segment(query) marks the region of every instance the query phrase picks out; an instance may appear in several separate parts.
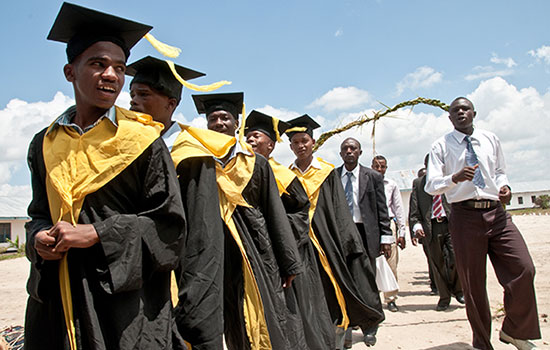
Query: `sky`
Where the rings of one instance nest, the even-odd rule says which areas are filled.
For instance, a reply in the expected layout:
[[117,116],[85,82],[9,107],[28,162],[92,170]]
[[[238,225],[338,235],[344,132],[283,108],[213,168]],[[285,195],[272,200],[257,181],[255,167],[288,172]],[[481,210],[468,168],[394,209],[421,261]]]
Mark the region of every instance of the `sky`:
[[[315,136],[356,119],[416,97],[434,98],[449,103],[458,95],[472,99],[477,112],[474,126],[495,132],[502,141],[510,184],[547,180],[550,171],[550,23],[547,18],[550,8],[549,1],[466,1],[418,0],[414,1],[360,0],[321,1],[316,0],[270,1],[253,0],[211,1],[98,1],[74,0],[77,4],[151,25],[155,38],[183,49],[175,63],[206,73],[205,77],[191,81],[200,86],[227,79],[232,82],[217,92],[244,91],[247,112],[256,109],[285,120],[307,113],[323,126]],[[3,82],[0,86],[0,195],[30,195],[30,177],[26,163],[26,152],[33,135],[48,125],[74,101],[72,86],[65,80],[62,69],[66,61],[64,44],[45,40],[61,5],[61,1],[22,0],[0,4],[0,26],[3,48],[0,58]],[[418,106],[413,109],[401,110],[377,122],[373,149],[372,124],[332,137],[315,155],[340,166],[339,146],[345,137],[352,136],[360,140],[363,146],[362,164],[369,165],[374,152],[387,156],[389,171],[418,169],[432,142],[453,128],[446,112],[430,106]],[[185,91],[174,118],[191,125],[205,127],[204,116],[197,115],[189,89]],[[162,57],[143,39],[132,51],[129,64],[147,55]],[[286,139],[276,147],[274,155],[284,165],[294,160]],[[129,107],[128,80],[117,102],[122,107]]]

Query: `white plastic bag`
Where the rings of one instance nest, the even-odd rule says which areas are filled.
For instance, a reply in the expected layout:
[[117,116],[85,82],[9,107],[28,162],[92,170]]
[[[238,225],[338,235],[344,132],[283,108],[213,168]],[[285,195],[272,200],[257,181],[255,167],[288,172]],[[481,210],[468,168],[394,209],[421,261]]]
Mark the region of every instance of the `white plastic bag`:
[[376,258],[376,283],[379,291],[384,292],[389,292],[398,290],[399,288],[398,284],[388,263],[384,255],[380,255],[380,256]]

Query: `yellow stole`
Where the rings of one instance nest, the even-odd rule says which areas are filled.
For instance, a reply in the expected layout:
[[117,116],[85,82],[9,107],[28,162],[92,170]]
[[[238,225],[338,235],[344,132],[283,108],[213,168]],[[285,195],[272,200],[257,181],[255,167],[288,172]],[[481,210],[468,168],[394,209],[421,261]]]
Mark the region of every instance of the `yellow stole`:
[[[249,145],[241,142],[241,146],[253,155],[238,154],[224,166],[216,161],[216,173],[221,217],[227,226],[241,253],[244,279],[244,303],[243,308],[245,320],[245,325],[252,350],[268,350],[272,348],[265,318],[263,304],[253,270],[240,236],[232,217],[234,211],[238,205],[246,207],[250,207],[243,197],[242,193],[253,173],[255,162],[255,156]],[[176,167],[183,160],[191,157],[210,156],[217,158],[222,158],[228,154],[232,147],[238,142],[236,138],[208,130],[200,129],[180,124],[182,131],[173,145],[171,154]],[[177,302],[173,296],[173,302]]]
[[347,314],[344,296],[331,268],[327,257],[323,249],[312,228],[312,222],[316,207],[320,191],[321,186],[334,168],[335,166],[317,157],[317,159],[321,165],[321,169],[317,169],[312,167],[302,174],[300,170],[295,168],[292,171],[296,174],[303,185],[309,198],[310,202],[309,216],[310,224],[309,235],[314,245],[318,252],[321,263],[330,280],[332,283],[342,315],[342,322],[337,326],[347,329],[349,322],[349,318]]
[[280,197],[284,193],[289,193],[285,190],[296,177],[296,174],[286,167],[277,162],[271,157],[270,157],[268,161],[273,171],[275,179],[276,180]]
[[[154,122],[149,115],[137,113],[116,107],[117,128],[109,121],[104,119],[97,125],[86,133],[81,135],[71,127],[51,125],[43,140],[43,153],[46,172],[46,187],[51,217],[53,224],[63,220],[76,226],[85,197],[101,188],[119,174],[141,154],[152,142],[158,138],[162,129],[162,124]],[[59,271],[60,289],[63,308],[71,349],[77,349],[73,315],[72,299],[69,276],[67,254],[60,260]]]

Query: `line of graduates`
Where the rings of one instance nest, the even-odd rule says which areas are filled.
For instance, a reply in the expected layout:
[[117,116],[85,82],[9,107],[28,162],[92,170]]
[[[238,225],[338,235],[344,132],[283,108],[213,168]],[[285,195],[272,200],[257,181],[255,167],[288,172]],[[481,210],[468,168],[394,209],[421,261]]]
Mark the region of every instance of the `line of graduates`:
[[[208,131],[172,121],[172,116],[182,97],[182,82],[205,74],[176,65],[173,71],[164,60],[148,56],[126,66],[130,50],[152,27],[64,2],[48,38],[67,43],[68,62],[64,67],[65,77],[73,84],[76,103],[32,139],[28,156],[33,192],[27,228],[27,255],[31,263],[25,326],[25,349],[222,349],[224,338],[228,349],[341,349],[345,329],[356,326],[370,330],[384,320],[374,272],[349,210],[340,179],[333,165],[313,156],[313,130],[320,126],[307,115],[285,122],[254,110],[242,121],[244,93],[204,94],[192,95],[198,113],[206,115]],[[286,132],[297,161],[288,169],[269,156]],[[130,84],[131,104],[130,111],[113,105],[122,88],[125,74],[133,77]]]

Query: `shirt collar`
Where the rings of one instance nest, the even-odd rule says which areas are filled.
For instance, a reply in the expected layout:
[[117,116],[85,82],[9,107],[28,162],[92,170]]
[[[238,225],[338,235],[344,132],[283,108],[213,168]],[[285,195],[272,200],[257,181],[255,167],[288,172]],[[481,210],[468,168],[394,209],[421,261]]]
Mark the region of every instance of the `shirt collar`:
[[453,130],[451,133],[452,136],[456,139],[458,143],[462,143],[467,136],[468,136],[472,139],[476,139],[476,130],[474,129],[472,133],[472,135],[468,135],[459,131],[455,129],[453,129]]
[[306,170],[302,172],[300,168],[296,165],[296,161],[294,161],[291,165],[291,169],[296,169],[300,170],[300,172],[304,173],[308,171],[312,167],[316,169],[322,169],[321,165],[317,158],[315,157],[313,157],[312,161],[306,169]]
[[66,126],[71,127],[81,134],[81,135],[90,130],[97,125],[98,125],[101,120],[107,118],[115,127],[119,127],[116,120],[116,110],[114,105],[106,111],[106,113],[99,117],[96,122],[90,125],[82,130],[78,125],[73,122],[73,120],[76,114],[76,105],[73,105],[63,112],[54,122],[50,130],[46,133],[48,134],[56,128],[60,126]]
[[181,132],[182,130],[178,122],[173,122],[169,129],[162,135],[162,138],[169,150],[171,151],[174,144],[174,143]]
[[359,164],[357,164],[357,165],[353,170],[349,171],[346,168],[344,164],[342,167],[342,171],[341,178],[342,178],[346,177],[348,172],[351,172],[353,175],[355,180],[356,179],[359,177]]

